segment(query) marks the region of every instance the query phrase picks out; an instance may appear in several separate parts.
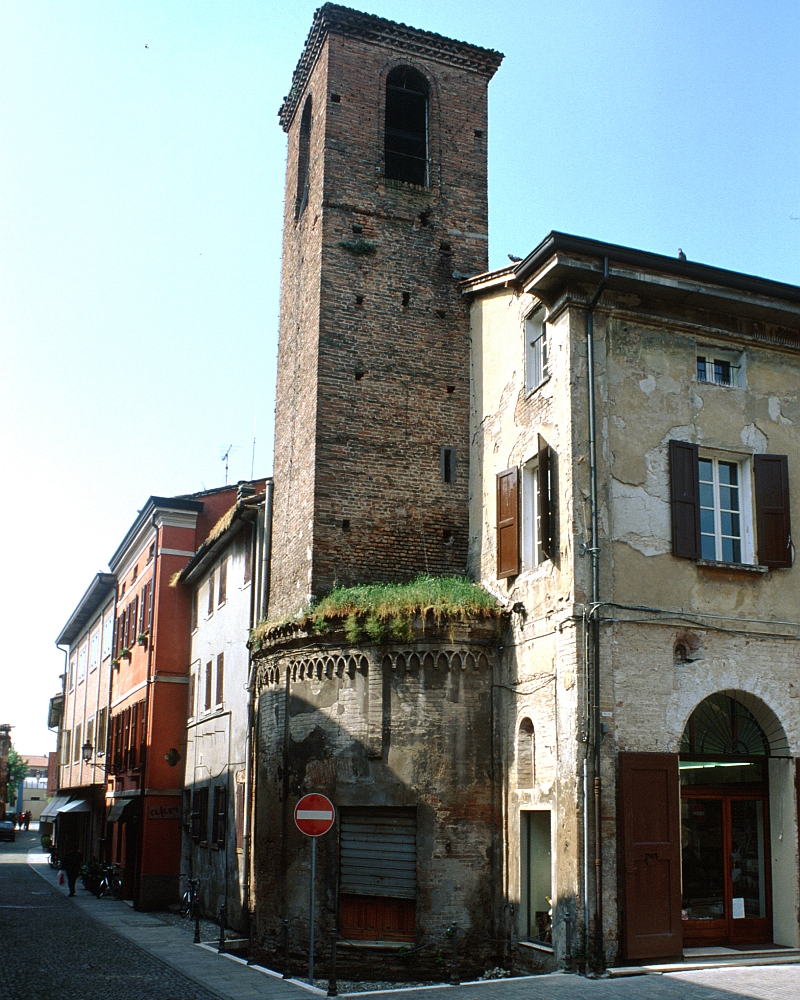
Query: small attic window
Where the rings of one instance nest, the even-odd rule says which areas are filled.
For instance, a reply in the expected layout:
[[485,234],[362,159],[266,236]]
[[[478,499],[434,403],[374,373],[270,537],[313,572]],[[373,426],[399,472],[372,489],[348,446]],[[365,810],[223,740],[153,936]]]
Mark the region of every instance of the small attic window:
[[301,119],[298,142],[297,188],[295,210],[295,219],[298,220],[302,215],[308,201],[309,185],[310,143],[312,121],[312,99],[310,94],[306,100],[303,110]]
[[421,186],[428,186],[428,82],[422,74],[410,67],[400,66],[391,71],[387,79],[386,91],[385,140],[385,176],[389,179],[401,181]]

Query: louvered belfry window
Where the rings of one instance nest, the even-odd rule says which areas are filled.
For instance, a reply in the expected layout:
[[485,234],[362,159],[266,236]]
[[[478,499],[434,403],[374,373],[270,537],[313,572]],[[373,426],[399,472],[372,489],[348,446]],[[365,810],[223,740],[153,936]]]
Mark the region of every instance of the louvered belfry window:
[[385,145],[385,176],[389,179],[397,180],[422,186],[428,186],[428,83],[423,75],[410,67],[397,67],[388,75],[386,89]]

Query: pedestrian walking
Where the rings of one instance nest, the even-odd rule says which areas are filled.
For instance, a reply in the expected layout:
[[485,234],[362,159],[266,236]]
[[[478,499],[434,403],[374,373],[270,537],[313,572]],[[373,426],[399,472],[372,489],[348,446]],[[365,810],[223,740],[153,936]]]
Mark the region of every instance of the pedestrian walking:
[[24,815],[24,827],[25,831],[29,831],[31,820],[32,822],[32,810],[27,810]]
[[66,874],[69,887],[69,896],[75,896],[75,887],[78,875],[83,864],[83,858],[82,854],[77,848],[73,847],[66,854],[62,863],[62,867]]
[[17,817],[17,821],[19,830],[23,830],[24,818],[25,820],[25,815],[21,810]]

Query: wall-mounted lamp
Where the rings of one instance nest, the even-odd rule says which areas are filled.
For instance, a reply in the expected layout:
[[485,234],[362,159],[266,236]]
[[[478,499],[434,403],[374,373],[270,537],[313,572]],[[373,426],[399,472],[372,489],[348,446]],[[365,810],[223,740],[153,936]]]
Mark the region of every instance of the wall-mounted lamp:
[[526,608],[522,602],[517,602],[513,604],[511,609],[512,613],[522,615],[524,616],[526,613]]
[[174,767],[180,760],[181,756],[177,749],[171,748],[167,753],[164,758],[170,767]]

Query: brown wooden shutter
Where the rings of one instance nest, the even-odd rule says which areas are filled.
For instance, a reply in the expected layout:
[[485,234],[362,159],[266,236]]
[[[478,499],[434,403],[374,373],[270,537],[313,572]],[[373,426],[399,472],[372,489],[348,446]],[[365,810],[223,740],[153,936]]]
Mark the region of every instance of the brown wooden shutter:
[[550,448],[542,436],[538,434],[538,503],[542,553],[547,558],[552,560],[554,556],[554,518],[552,488],[552,460]]
[[519,472],[515,466],[497,475],[497,578],[502,579],[517,575],[520,567],[519,524]]
[[787,456],[775,455],[755,455],[754,460],[755,498],[759,563],[770,568],[789,568],[792,564],[788,466]]
[[671,440],[669,445],[672,517],[672,545],[673,555],[688,559],[699,559],[701,551],[700,542],[700,519],[698,445]]
[[681,914],[681,882],[680,795],[678,755],[665,753],[621,753],[619,757],[619,785],[623,840],[623,868],[620,880],[624,898],[625,951],[628,959],[655,959],[681,955],[683,946]]

